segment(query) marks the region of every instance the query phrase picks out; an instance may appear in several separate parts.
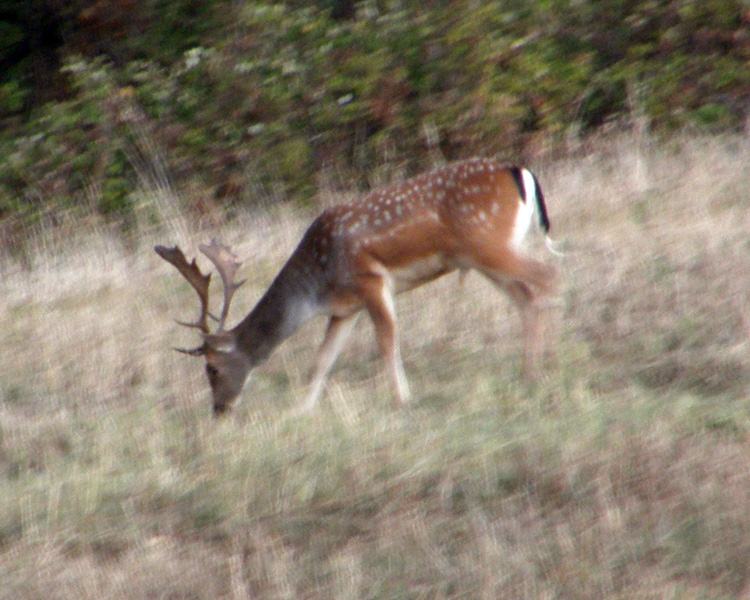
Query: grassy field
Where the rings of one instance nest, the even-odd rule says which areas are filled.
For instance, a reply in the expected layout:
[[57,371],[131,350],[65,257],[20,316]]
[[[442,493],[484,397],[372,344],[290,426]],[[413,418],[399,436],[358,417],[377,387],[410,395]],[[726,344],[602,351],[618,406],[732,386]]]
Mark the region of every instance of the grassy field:
[[262,598],[317,599],[455,598],[512,599],[750,598],[750,169],[750,142],[740,138],[684,138],[666,145],[638,144],[629,139],[595,143],[572,158],[535,167],[545,189],[555,238],[564,241],[568,254],[553,261],[562,273],[559,299],[549,305],[551,359],[536,387],[520,381],[520,322],[508,300],[473,273],[462,289],[454,275],[398,299],[405,364],[415,399],[412,408],[395,412],[367,318],[334,368],[319,409],[304,418],[291,415],[304,396],[304,376],[322,333],[322,321],[304,328],[256,372],[243,402],[228,419],[212,420],[201,361],[175,353],[170,347],[196,343],[195,334],[175,326],[171,318],[191,318],[197,309],[193,291],[151,251],[152,244],[179,242],[189,255],[213,234],[235,247],[249,281],[234,300],[233,319],[251,308],[312,217],[277,207],[241,217],[223,229],[196,231],[154,190],[144,194],[144,212],[161,212],[167,225],[158,233],[144,218],[143,234],[127,249],[94,222],[36,235],[29,243],[38,250],[22,263],[5,255],[0,262],[0,599]]

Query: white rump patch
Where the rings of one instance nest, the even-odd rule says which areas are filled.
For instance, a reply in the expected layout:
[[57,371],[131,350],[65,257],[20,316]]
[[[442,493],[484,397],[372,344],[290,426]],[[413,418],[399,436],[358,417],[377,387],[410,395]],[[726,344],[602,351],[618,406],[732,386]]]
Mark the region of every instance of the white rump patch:
[[526,203],[532,206],[532,208],[536,207],[538,200],[536,194],[536,186],[533,174],[528,169],[522,168],[521,172]]
[[521,176],[525,201],[519,199],[519,205],[511,237],[511,243],[515,248],[520,248],[530,228],[532,221],[537,209],[536,185],[532,173],[525,168],[521,170]]

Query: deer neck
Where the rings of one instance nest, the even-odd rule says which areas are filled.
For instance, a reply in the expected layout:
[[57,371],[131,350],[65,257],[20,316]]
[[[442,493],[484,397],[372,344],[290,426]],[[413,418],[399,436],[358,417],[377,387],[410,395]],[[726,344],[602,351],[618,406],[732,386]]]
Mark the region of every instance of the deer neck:
[[311,276],[305,277],[305,273],[288,263],[278,275],[269,288],[254,308],[235,329],[237,347],[249,355],[253,364],[258,364],[266,360],[277,346],[320,312],[319,287]]

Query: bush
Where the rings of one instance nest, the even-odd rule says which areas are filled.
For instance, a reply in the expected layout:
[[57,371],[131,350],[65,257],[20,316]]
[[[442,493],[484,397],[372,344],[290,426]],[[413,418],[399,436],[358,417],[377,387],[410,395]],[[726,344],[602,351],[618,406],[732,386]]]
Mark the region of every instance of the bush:
[[[634,115],[654,130],[668,132],[688,126],[723,131],[744,127],[746,98],[750,95],[750,29],[737,0],[715,0],[701,4],[608,1],[568,3],[561,0],[529,2],[403,2],[393,6],[375,2],[348,3],[236,2],[228,6],[210,0],[151,1],[102,12],[111,2],[70,3],[59,27],[71,29],[60,52],[67,59],[61,71],[68,93],[67,98],[34,107],[29,80],[11,72],[0,86],[0,117],[7,126],[0,135],[0,148],[8,158],[0,167],[0,195],[14,199],[3,206],[51,205],[51,209],[91,207],[91,191],[107,197],[92,203],[110,218],[120,218],[134,207],[128,199],[140,181],[132,157],[142,155],[144,139],[166,157],[172,183],[197,189],[218,202],[247,202],[250,196],[242,190],[249,173],[280,196],[306,202],[315,192],[315,175],[324,170],[336,176],[327,180],[346,187],[367,185],[374,168],[413,173],[431,166],[436,148],[449,160],[476,154],[509,156],[522,161],[526,147],[542,136],[546,146],[565,143],[573,131],[588,133],[615,123],[629,125]],[[112,22],[107,37],[98,29],[107,14]],[[25,121],[16,117],[23,106]]]

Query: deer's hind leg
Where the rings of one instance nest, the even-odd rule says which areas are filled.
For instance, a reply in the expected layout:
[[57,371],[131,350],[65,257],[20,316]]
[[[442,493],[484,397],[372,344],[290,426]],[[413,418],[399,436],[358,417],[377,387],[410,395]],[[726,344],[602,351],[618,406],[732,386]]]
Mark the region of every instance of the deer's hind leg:
[[536,379],[544,335],[540,300],[555,292],[555,269],[535,260],[507,251],[496,256],[481,255],[474,258],[475,268],[501,289],[507,293],[519,310],[524,332],[524,356],[522,373],[524,378],[531,380]]

